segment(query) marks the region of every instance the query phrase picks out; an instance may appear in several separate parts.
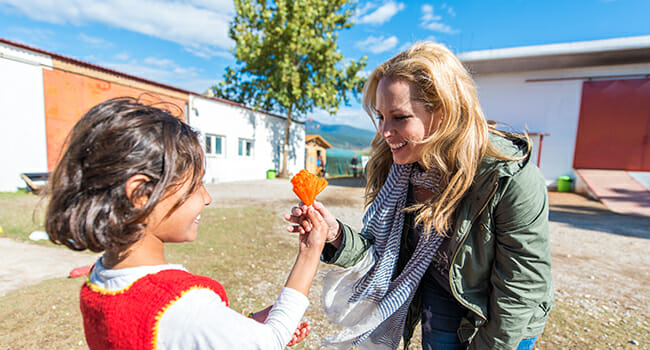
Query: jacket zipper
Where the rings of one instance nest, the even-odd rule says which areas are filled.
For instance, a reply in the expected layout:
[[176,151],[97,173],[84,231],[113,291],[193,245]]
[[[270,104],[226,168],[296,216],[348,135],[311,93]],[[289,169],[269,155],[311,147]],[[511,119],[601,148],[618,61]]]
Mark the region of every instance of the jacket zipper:
[[[451,266],[454,263],[458,253],[468,236],[476,220],[482,213],[485,209],[487,205],[492,199],[496,192],[498,188],[498,183],[496,183],[494,188],[482,207],[473,219],[467,232],[458,246],[451,261]],[[480,313],[476,311],[461,298],[457,295],[451,283],[452,280],[451,277],[452,270],[450,265],[449,275],[450,287],[452,294],[457,301],[468,309],[472,311],[484,320],[487,321],[487,318]]]

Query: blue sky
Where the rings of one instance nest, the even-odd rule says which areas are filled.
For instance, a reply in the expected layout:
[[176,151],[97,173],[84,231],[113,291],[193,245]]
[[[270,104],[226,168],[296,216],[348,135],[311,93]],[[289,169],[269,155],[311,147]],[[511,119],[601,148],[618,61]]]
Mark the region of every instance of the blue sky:
[[[220,80],[226,67],[235,63],[229,50],[233,43],[228,37],[228,27],[234,12],[232,0],[187,0],[181,1],[151,0],[0,0],[0,37],[152,80],[200,93]],[[369,58],[366,74],[377,65],[417,40],[431,40],[445,44],[457,53],[479,50],[636,36],[650,34],[650,0],[554,0],[390,1],[368,1],[360,0],[352,29],[339,32],[339,48],[346,57],[357,59],[366,54]],[[372,124],[357,102],[350,106],[341,106],[338,115],[333,117],[317,110],[310,117],[328,124],[345,124],[372,129]]]

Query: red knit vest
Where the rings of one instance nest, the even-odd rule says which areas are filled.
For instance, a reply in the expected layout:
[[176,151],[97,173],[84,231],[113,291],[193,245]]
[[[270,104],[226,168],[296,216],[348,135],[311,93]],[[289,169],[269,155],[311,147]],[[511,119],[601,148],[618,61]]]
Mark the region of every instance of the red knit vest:
[[185,293],[191,290],[200,288],[213,290],[228,306],[228,301],[224,288],[218,282],[207,277],[199,276],[180,270],[164,270],[157,273],[144,276],[126,288],[115,292],[104,290],[88,282],[82,286],[80,296],[80,306],[83,317],[86,340],[90,349],[155,349],[156,345],[160,319],[165,311]]

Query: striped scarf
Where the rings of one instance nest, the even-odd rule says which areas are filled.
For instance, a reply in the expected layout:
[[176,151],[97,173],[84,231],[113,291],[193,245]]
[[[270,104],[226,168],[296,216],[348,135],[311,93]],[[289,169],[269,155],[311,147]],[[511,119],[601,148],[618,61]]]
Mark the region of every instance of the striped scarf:
[[331,349],[347,349],[354,346],[370,349],[396,349],[399,345],[408,309],[420,281],[442,241],[443,236],[435,233],[421,235],[415,251],[399,276],[391,280],[397,264],[402,236],[409,181],[413,182],[435,192],[439,179],[435,177],[436,171],[427,175],[418,172],[413,164],[401,165],[393,164],[385,183],[364,216],[363,221],[364,227],[360,233],[364,237],[374,242],[363,259],[353,267],[328,272],[324,279],[322,302],[326,314],[331,321],[345,327],[340,333],[324,339],[323,345]]

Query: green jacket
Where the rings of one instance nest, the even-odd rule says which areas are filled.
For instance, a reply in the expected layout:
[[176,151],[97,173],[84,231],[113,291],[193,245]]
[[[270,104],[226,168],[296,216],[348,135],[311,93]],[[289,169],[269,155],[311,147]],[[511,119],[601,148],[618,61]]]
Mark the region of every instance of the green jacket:
[[[541,335],[553,301],[553,296],[548,221],[548,197],[544,178],[538,168],[527,158],[521,161],[506,161],[485,157],[472,185],[454,213],[449,243],[438,255],[449,259],[449,283],[453,296],[470,311],[462,321],[457,333],[461,341],[470,341],[469,349],[515,349],[521,340]],[[337,250],[327,244],[323,256],[323,261],[345,267],[352,266],[358,262],[372,243],[346,225],[342,225],[344,234],[342,247]],[[519,139],[507,139],[491,134],[490,139],[505,155],[522,156],[526,153],[526,142]],[[407,321],[405,336],[409,338],[415,323]],[[421,312],[419,305],[415,305],[417,318]]]

